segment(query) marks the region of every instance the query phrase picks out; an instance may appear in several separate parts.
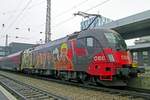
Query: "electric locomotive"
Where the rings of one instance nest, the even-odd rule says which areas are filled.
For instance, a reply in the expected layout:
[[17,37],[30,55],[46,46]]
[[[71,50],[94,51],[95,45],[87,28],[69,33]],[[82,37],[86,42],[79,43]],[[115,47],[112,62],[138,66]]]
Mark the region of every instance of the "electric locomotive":
[[21,53],[22,55],[20,67],[21,71],[28,73],[44,75],[48,75],[57,78],[67,80],[75,80],[80,81],[85,83],[90,82],[95,82],[98,84],[102,84],[108,86],[124,86],[127,84],[127,80],[131,78],[136,76],[138,72],[138,68],[132,67],[132,60],[129,52],[127,49],[126,43],[118,33],[112,30],[106,29],[89,29],[80,32],[76,32],[63,38],[52,41],[43,45],[32,48],[25,50]]

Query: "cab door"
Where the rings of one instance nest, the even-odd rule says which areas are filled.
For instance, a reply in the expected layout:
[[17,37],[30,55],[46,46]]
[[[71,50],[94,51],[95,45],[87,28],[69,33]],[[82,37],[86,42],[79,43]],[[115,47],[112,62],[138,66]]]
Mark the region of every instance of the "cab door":
[[78,62],[76,63],[83,66],[88,66],[89,64],[92,60],[95,55],[99,53],[102,49],[100,45],[100,44],[97,39],[91,36],[89,36],[82,38],[78,38],[77,41],[76,54],[77,54],[76,58]]
[[78,38],[76,42],[77,42],[76,45],[76,50],[75,48],[76,56],[77,64],[84,67],[85,66],[87,66],[88,62],[88,58],[87,60],[88,56],[88,52],[86,46],[86,38]]
[[76,57],[74,56],[76,56],[75,52],[76,44],[76,39],[69,39],[68,41],[69,45],[70,57],[72,60],[73,64],[76,64],[77,60],[76,62]]
[[87,53],[85,45],[85,42],[83,38],[82,39],[72,38],[68,40],[70,41],[68,42],[69,44],[69,48],[70,48],[72,52],[71,56],[72,54],[72,61],[76,70],[81,71],[85,70],[85,66],[87,65],[87,61],[86,56],[87,58]]
[[92,60],[94,55],[95,55],[101,51],[102,49],[99,42],[98,41],[98,40],[91,36],[86,36],[88,37],[83,36],[85,37],[76,38],[78,37],[69,39],[69,45],[72,52],[72,58],[74,65],[74,66],[78,66],[76,68],[81,71],[84,70],[86,70],[87,67]]

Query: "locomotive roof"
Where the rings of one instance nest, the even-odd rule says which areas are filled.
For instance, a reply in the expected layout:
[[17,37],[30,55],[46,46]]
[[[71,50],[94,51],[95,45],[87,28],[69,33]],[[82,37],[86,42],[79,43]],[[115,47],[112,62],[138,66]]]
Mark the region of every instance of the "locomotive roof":
[[[97,35],[92,33],[103,34],[105,32],[116,32],[110,29],[96,28],[93,29],[82,31],[80,32],[80,36],[88,36],[88,35],[90,36],[94,36]],[[90,33],[91,33],[91,34],[90,35]]]
[[57,39],[53,41],[51,41],[45,44],[43,44],[39,46],[33,48],[27,49],[29,50],[36,51],[46,48],[51,47],[51,46],[60,44],[67,41],[69,39],[73,38],[77,36],[81,37],[88,36],[95,36],[96,38],[96,34],[88,34],[91,33],[95,33],[102,34],[104,32],[108,32],[108,31],[112,32],[112,30],[106,29],[102,29],[98,28],[100,29],[96,28],[98,29],[90,29],[82,31],[71,33],[73,34],[68,35],[65,37],[58,39]]
[[68,39],[68,37],[62,37],[64,38],[57,39],[53,41],[51,41],[45,44],[38,46],[34,48],[34,51],[46,48],[50,47],[54,45],[57,45],[63,42],[66,42]]

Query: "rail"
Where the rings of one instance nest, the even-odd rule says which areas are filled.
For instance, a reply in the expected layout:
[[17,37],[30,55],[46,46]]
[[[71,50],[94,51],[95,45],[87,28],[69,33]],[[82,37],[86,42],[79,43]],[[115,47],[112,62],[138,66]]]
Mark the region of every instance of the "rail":
[[17,99],[22,100],[68,100],[68,99],[54,94],[46,92],[46,91],[41,90],[37,88],[21,82],[15,80],[10,78],[3,75],[0,75],[0,84],[5,88],[11,93],[16,96]]
[[[46,77],[31,75],[27,75],[27,77],[30,77],[43,80],[48,81],[52,81],[57,83],[66,84],[68,85],[80,87],[86,89],[90,89],[96,91],[101,91],[116,95],[125,96],[130,96],[132,98],[142,98],[146,100],[150,100],[150,90],[133,89],[132,88],[124,87],[107,87],[99,86],[95,84],[90,83],[85,85],[86,84],[82,84],[77,82],[61,81],[63,80],[54,79]],[[17,73],[11,72],[12,73],[24,76],[26,76],[26,75],[21,73]]]

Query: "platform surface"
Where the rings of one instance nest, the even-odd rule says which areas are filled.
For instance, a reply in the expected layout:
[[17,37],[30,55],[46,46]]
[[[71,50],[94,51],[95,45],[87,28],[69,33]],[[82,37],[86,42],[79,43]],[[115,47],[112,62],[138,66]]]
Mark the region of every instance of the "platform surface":
[[4,94],[0,91],[0,100],[9,100]]
[[148,67],[145,67],[145,73],[139,74],[138,77],[131,80],[129,82],[128,86],[130,87],[137,88],[150,90],[150,66],[146,66]]
[[15,97],[4,88],[0,85],[0,100],[17,100]]

